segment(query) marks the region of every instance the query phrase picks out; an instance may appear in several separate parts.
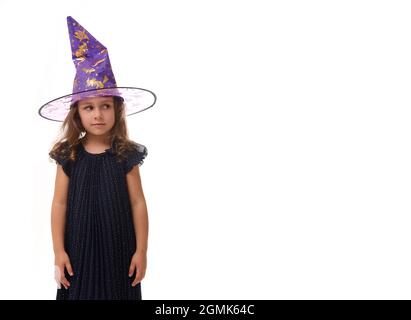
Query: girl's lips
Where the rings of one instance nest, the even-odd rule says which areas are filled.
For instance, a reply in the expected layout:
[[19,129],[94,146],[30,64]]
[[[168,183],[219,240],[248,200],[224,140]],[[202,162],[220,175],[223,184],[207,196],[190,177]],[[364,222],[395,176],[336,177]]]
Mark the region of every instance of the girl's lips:
[[93,126],[102,126],[106,124],[104,124],[93,124]]

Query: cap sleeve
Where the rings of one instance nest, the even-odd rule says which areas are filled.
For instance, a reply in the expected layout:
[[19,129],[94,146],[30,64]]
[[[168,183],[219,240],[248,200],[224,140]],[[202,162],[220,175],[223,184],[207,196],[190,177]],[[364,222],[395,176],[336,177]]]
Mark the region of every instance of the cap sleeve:
[[70,177],[71,173],[72,161],[71,163],[70,159],[59,157],[61,156],[56,155],[54,156],[49,156],[56,161],[56,164],[60,164],[61,165],[63,170],[68,177]]
[[143,163],[148,153],[146,146],[134,142],[132,150],[128,152],[124,165],[124,169],[126,174],[132,170],[132,168],[136,165],[141,166]]

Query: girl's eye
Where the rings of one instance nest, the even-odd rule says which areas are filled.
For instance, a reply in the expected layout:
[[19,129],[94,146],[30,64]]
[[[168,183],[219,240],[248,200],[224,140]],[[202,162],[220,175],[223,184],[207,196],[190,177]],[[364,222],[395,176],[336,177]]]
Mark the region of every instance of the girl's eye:
[[[110,105],[106,104],[102,106],[107,107],[105,109],[111,108],[110,107]],[[85,109],[92,108],[91,106],[87,106],[83,109],[87,110]]]

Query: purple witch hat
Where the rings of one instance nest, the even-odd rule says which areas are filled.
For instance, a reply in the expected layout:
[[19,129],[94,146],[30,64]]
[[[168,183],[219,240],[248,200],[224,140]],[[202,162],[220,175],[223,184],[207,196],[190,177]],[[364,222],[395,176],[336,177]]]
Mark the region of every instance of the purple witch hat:
[[67,19],[73,61],[76,69],[76,73],[73,85],[73,89],[72,93],[52,100],[43,105],[39,110],[39,115],[48,120],[63,122],[71,107],[76,101],[89,97],[102,96],[117,96],[123,99],[125,106],[125,111],[127,116],[143,111],[153,106],[156,101],[156,97],[154,93],[145,89],[133,87],[118,87],[111,66],[107,48],[94,38],[89,32],[70,16]]

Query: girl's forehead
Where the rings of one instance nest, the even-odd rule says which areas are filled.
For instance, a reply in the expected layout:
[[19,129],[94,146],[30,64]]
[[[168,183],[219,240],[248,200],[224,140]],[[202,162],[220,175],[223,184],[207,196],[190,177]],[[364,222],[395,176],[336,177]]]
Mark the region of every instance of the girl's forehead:
[[101,102],[113,101],[113,96],[98,96],[96,97],[92,97],[85,99],[78,100],[80,104],[86,103]]

